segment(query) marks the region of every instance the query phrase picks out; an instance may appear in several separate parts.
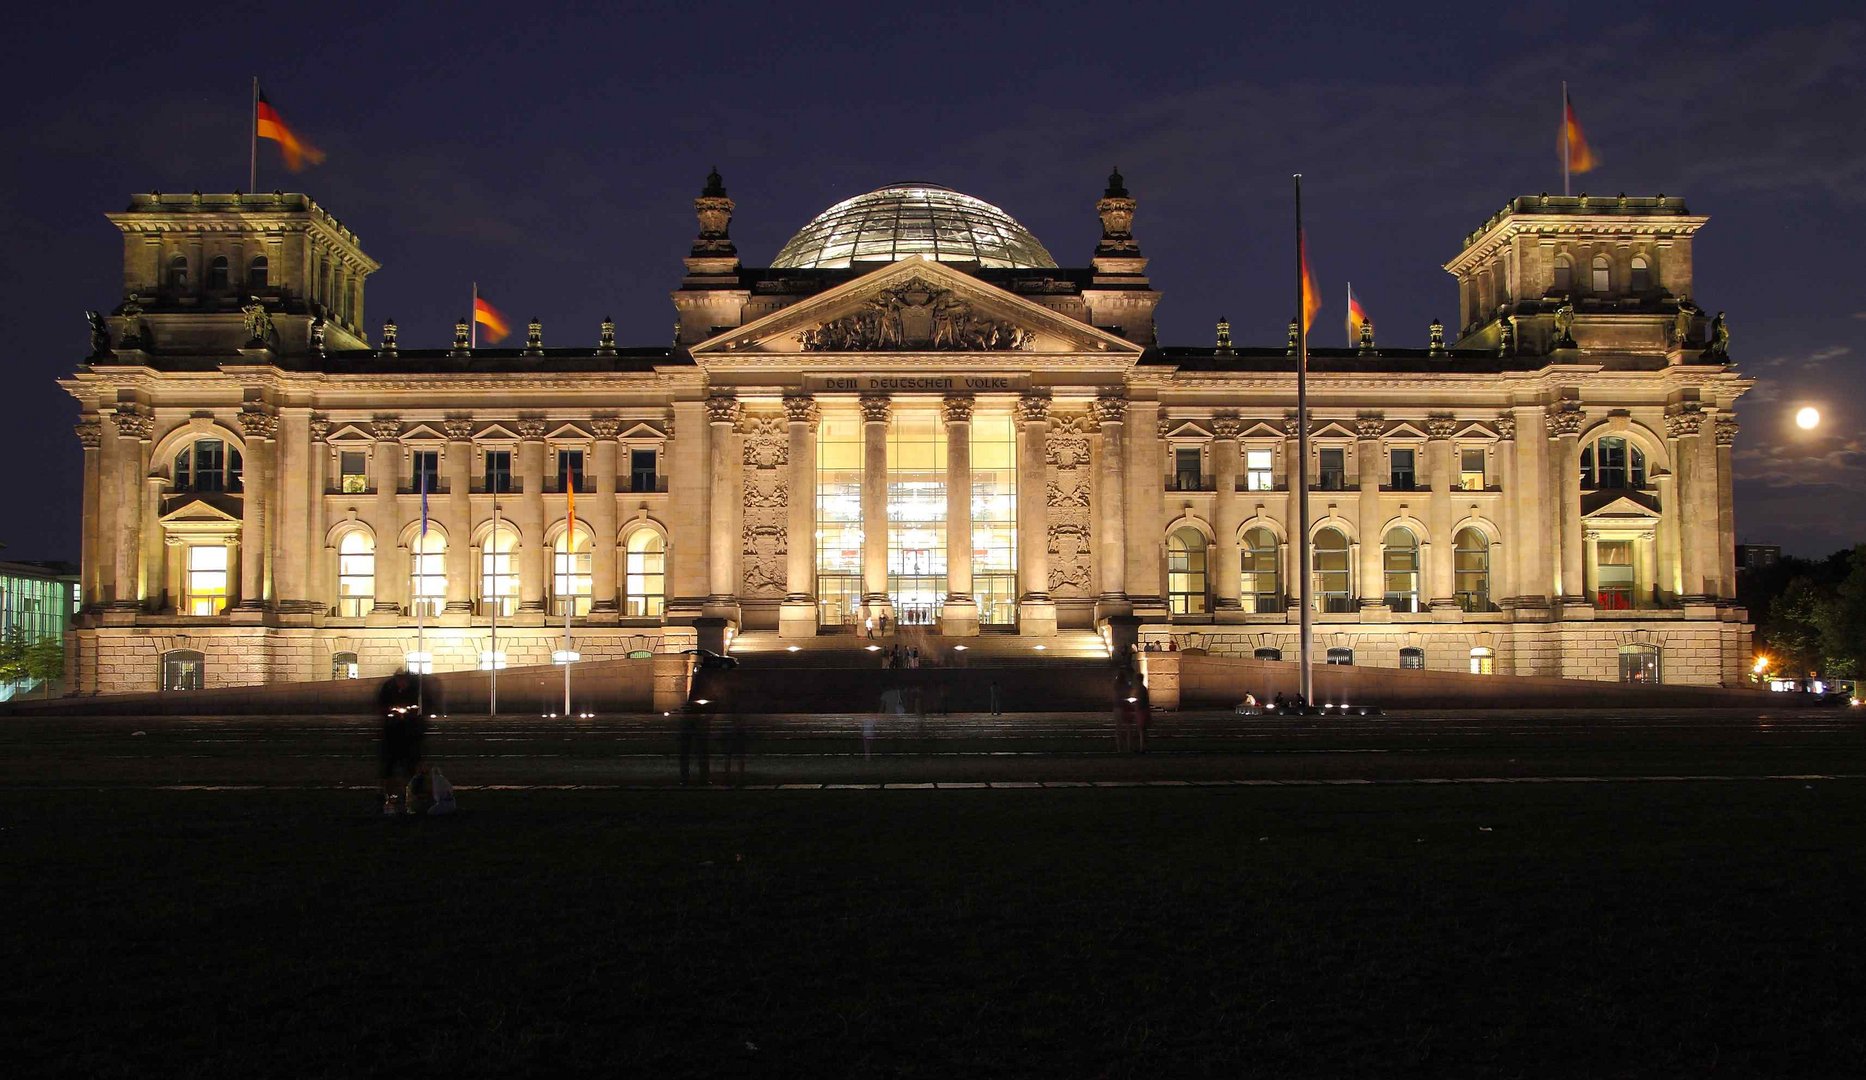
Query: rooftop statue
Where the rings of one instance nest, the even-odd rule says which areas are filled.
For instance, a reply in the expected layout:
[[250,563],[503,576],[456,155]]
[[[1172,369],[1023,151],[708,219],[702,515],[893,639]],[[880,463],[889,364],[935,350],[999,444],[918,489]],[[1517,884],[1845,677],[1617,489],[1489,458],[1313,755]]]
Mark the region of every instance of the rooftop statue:
[[1554,323],[1555,335],[1553,348],[1574,348],[1576,343],[1572,333],[1575,315],[1571,297],[1565,294],[1554,313]]
[[90,330],[90,356],[95,357],[106,355],[110,352],[110,339],[108,329],[101,314],[94,310],[86,309],[85,314]]
[[270,316],[263,303],[256,297],[249,296],[247,302],[241,309],[244,317],[244,323],[249,335],[249,347],[257,346],[264,347],[268,346],[272,335],[273,325]]
[[1707,358],[1722,360],[1728,360],[1729,333],[1725,313],[1720,310],[1711,322],[1709,334],[1709,345],[1703,355]]

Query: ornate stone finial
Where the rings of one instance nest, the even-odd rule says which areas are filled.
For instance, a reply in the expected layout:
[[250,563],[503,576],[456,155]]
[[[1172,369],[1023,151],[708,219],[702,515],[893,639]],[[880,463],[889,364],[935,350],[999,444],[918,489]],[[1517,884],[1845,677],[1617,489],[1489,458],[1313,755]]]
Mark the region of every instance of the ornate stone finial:
[[383,324],[381,333],[379,354],[386,358],[395,358],[399,353],[399,327],[393,318],[388,318]]
[[470,324],[464,317],[456,321],[454,329],[454,340],[451,355],[458,356],[466,356],[471,354]]
[[1452,438],[1457,428],[1457,421],[1451,413],[1430,414],[1425,422],[1429,440],[1446,440]]
[[1668,410],[1664,419],[1668,436],[1675,438],[1699,436],[1704,416],[1702,404],[1693,400],[1676,404]]
[[1236,441],[1242,433],[1242,421],[1236,413],[1222,413],[1214,416],[1212,420],[1213,439],[1219,441]]
[[1116,165],[1111,171],[1103,198],[1129,198],[1129,193],[1124,184],[1124,178]]
[[98,418],[94,416],[89,416],[82,419],[75,425],[74,430],[84,449],[91,450],[98,449],[101,443],[101,424]]
[[1579,402],[1571,399],[1565,399],[1550,407],[1545,414],[1545,425],[1550,437],[1578,436],[1586,420],[1586,414],[1581,408]]
[[310,418],[310,435],[314,442],[325,442],[328,438],[333,425],[327,415],[315,414]]
[[1383,415],[1378,412],[1363,412],[1358,415],[1355,421],[1355,427],[1358,439],[1365,440],[1377,440],[1383,435],[1386,428]]
[[113,416],[118,436],[122,438],[134,438],[145,441],[150,439],[153,428],[153,414],[146,407],[134,404],[121,404]]
[[706,183],[702,193],[703,197],[723,198],[727,196],[727,191],[723,184],[723,180],[715,164],[711,169],[706,179]]
[[1231,325],[1226,317],[1221,315],[1216,325],[1216,349],[1219,354],[1229,355],[1234,352],[1231,334]]
[[1108,187],[1097,204],[1097,211],[1103,227],[1103,234],[1095,253],[1099,256],[1117,255],[1132,257],[1139,255],[1139,247],[1132,234],[1132,225],[1137,203],[1129,194],[1118,168],[1111,173]]
[[1099,424],[1124,423],[1128,405],[1127,398],[1118,392],[1100,394],[1090,408],[1091,414]]
[[1050,397],[1046,394],[1035,392],[1026,392],[1020,397],[1017,410],[1019,423],[1044,423],[1048,421],[1052,402]]
[[1499,321],[1499,327],[1500,335],[1499,339],[1498,356],[1503,357],[1514,355],[1515,349],[1514,321],[1508,314],[1500,314]]
[[972,421],[976,401],[971,394],[947,394],[943,401],[943,418],[947,424],[968,423]]
[[784,397],[783,402],[788,422],[809,424],[811,430],[815,430],[820,421],[821,411],[814,397],[806,395],[795,395]]
[[1714,436],[1719,446],[1733,446],[1740,429],[1738,419],[1735,415],[1719,414],[1714,419]]
[[1374,329],[1371,320],[1362,320],[1359,337],[1358,354],[1363,356],[1375,354]]
[[1301,329],[1298,319],[1291,319],[1288,325],[1287,349],[1286,356],[1296,356],[1299,350]]
[[742,410],[738,401],[733,397],[721,394],[715,394],[704,400],[709,424],[736,424]]
[[241,309],[243,316],[243,322],[248,334],[247,348],[269,348],[273,337],[273,321],[263,302],[257,296],[249,296]]
[[243,434],[249,439],[270,439],[275,437],[278,425],[278,416],[256,403],[250,403],[242,408],[238,418]]
[[1503,441],[1514,441],[1516,434],[1516,420],[1514,414],[1506,411],[1498,414],[1494,422],[1494,426],[1499,439]]
[[598,355],[611,356],[616,354],[616,342],[615,323],[612,318],[606,315],[601,324],[599,334],[599,342],[597,350]]
[[142,348],[147,342],[147,329],[142,318],[143,310],[138,293],[129,292],[115,314],[123,320],[123,328],[120,336],[119,347],[125,349],[133,349]]
[[515,428],[520,438],[526,441],[542,441],[550,428],[546,418],[539,416],[530,417],[520,417],[515,424]]
[[1443,356],[1446,352],[1444,330],[1444,326],[1439,319],[1434,318],[1429,327],[1429,340],[1428,353],[1432,356]]
[[884,394],[863,394],[858,400],[864,423],[888,423],[891,418],[891,398]]
[[542,322],[534,315],[528,323],[526,345],[524,354],[530,356],[539,356],[543,355],[542,336]]
[[401,428],[399,417],[392,415],[380,415],[373,418],[368,425],[371,434],[377,441],[395,441],[399,439]]
[[446,418],[441,425],[443,432],[449,440],[458,442],[471,441],[475,424],[470,415],[454,415]]
[[597,439],[613,439],[619,434],[622,428],[622,421],[618,416],[600,415],[591,417],[589,425],[592,435]]
[[1701,355],[1702,360],[1727,361],[1730,336],[1725,312],[1720,310],[1710,323],[1708,334],[1709,341],[1707,347]]
[[736,205],[727,195],[722,179],[715,167],[709,174],[706,185],[694,204],[700,228],[699,234],[691,250],[693,257],[724,257],[737,256],[736,248],[729,237],[729,225]]

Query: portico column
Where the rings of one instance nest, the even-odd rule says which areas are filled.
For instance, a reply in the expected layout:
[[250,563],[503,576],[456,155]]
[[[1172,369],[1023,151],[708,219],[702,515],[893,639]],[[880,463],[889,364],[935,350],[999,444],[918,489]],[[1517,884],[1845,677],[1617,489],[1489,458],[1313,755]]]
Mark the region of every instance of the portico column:
[[1554,443],[1552,489],[1556,495],[1556,512],[1559,522],[1557,570],[1560,577],[1560,592],[1563,606],[1591,606],[1585,578],[1580,497],[1579,435],[1587,415],[1573,403],[1569,401],[1547,413],[1547,427]]
[[311,611],[328,613],[334,605],[334,588],[329,584],[334,555],[326,549],[326,491],[329,450],[327,439],[332,426],[327,416],[314,415],[310,417],[308,427],[309,447],[306,482],[308,498],[306,530],[302,535],[306,596]]
[[1049,595],[1047,441],[1051,400],[1046,394],[1026,393],[1019,402],[1020,438],[1018,452],[1018,530],[1020,591],[1019,626],[1021,634],[1047,636],[1056,633],[1056,609]]
[[1733,447],[1738,431],[1738,419],[1732,414],[1719,414],[1714,419],[1715,457],[1714,504],[1716,508],[1717,531],[1716,540],[1718,587],[1715,594],[1719,599],[1730,599],[1736,596],[1735,544],[1733,492]]
[[519,419],[516,428],[521,440],[518,447],[518,463],[520,491],[517,514],[514,521],[519,533],[518,584],[519,590],[519,614],[522,619],[529,614],[531,624],[540,624],[546,611],[552,559],[545,537],[545,517],[543,493],[545,470],[545,436],[549,426],[543,418]]
[[1453,559],[1455,544],[1452,528],[1451,491],[1458,470],[1452,438],[1457,424],[1452,416],[1441,415],[1427,418],[1426,467],[1430,476],[1431,494],[1428,503],[1426,525],[1430,535],[1425,539],[1427,555],[1425,593],[1431,610],[1455,611]]
[[780,608],[780,637],[810,637],[816,635],[819,619],[815,591],[816,542],[815,513],[816,474],[816,435],[820,421],[820,408],[811,396],[794,396],[784,399],[787,423],[788,474],[786,556],[786,596]]
[[[1599,581],[1599,534],[1596,530],[1584,529],[1582,535],[1582,551],[1583,577],[1579,591],[1590,600],[1594,599]],[[1636,605],[1638,598],[1635,591],[1634,601]]]
[[321,545],[307,549],[302,547],[314,496],[307,482],[311,452],[309,411],[301,406],[280,410],[278,436],[274,446],[274,482],[277,504],[267,531],[273,580],[273,602],[276,610],[305,613],[315,609],[308,586],[310,565],[316,560],[306,553],[320,551]]
[[443,430],[448,439],[444,452],[443,478],[447,488],[445,519],[448,536],[445,558],[446,584],[446,612],[469,615],[473,608],[474,580],[471,499],[472,459],[474,448],[472,437],[474,423],[467,417],[453,417],[443,423]]
[[947,451],[946,474],[946,527],[947,595],[942,609],[941,632],[952,637],[977,635],[979,628],[978,607],[973,593],[974,583],[972,520],[972,471],[971,436],[974,401],[970,395],[954,394],[945,397],[943,418],[946,426]]
[[1285,434],[1283,482],[1286,490],[1286,504],[1283,521],[1286,538],[1279,578],[1287,618],[1298,619],[1301,599],[1301,545],[1307,542],[1307,538],[1300,536],[1300,501],[1304,487],[1311,483],[1309,462],[1302,460],[1298,416],[1293,410],[1285,414],[1282,425]]
[[1097,618],[1129,613],[1131,609],[1126,593],[1127,537],[1125,499],[1125,420],[1128,402],[1118,393],[1107,393],[1097,398],[1092,411],[1101,428],[1100,471],[1095,491],[1101,505],[1094,516],[1094,533],[1099,551],[1100,601],[1097,606]]
[[1707,582],[1710,572],[1702,539],[1706,529],[1715,532],[1714,509],[1711,521],[1704,518],[1704,501],[1701,490],[1706,480],[1700,448],[1703,414],[1697,402],[1686,402],[1666,414],[1667,431],[1674,441],[1674,458],[1678,509],[1677,522],[1680,572],[1680,603],[1702,603],[1709,599]]
[[617,579],[617,501],[619,448],[616,439],[621,429],[620,418],[612,416],[592,417],[590,426],[593,437],[594,496],[588,511],[590,529],[593,535],[592,550],[592,595],[591,618],[602,622],[620,618]]
[[1241,615],[1240,594],[1241,568],[1238,532],[1241,525],[1241,514],[1237,490],[1237,480],[1240,463],[1239,437],[1242,427],[1240,418],[1234,414],[1215,416],[1213,422],[1212,466],[1215,486],[1213,526],[1216,541],[1213,571],[1215,616],[1222,620],[1234,620]]
[[81,542],[80,551],[80,589],[83,608],[88,609],[101,602],[99,556],[104,547],[100,533],[101,424],[96,416],[85,416],[76,426],[75,430],[83,449]]
[[1361,415],[1357,420],[1356,462],[1358,474],[1358,578],[1359,607],[1364,612],[1373,609],[1383,612],[1387,610],[1385,600],[1381,492],[1383,467],[1381,438],[1385,429],[1383,415],[1376,413]]
[[737,556],[741,545],[738,516],[743,497],[734,432],[742,414],[741,405],[731,396],[715,395],[707,399],[711,485],[709,496],[708,581],[708,614],[712,617],[735,619],[737,614],[735,601]]
[[153,612],[161,612],[172,609],[165,595],[167,574],[163,530],[159,523],[163,496],[170,482],[167,478],[151,475],[144,478],[142,519],[149,524],[143,534],[142,573],[144,578],[141,593],[145,610]]
[[240,421],[246,442],[242,475],[241,573],[240,607],[249,610],[266,608],[270,599],[267,558],[270,547],[267,537],[272,497],[271,482],[271,459],[278,421],[276,416],[261,408],[250,406],[241,411]]
[[1125,432],[1125,482],[1132,497],[1127,500],[1127,525],[1125,544],[1127,553],[1126,590],[1133,613],[1145,617],[1166,617],[1160,576],[1163,564],[1162,552],[1164,463],[1161,459],[1164,436],[1160,431],[1160,407],[1157,401],[1129,401],[1128,418],[1133,424]]
[[115,524],[112,608],[133,610],[139,607],[138,585],[140,580],[142,477],[148,471],[144,460],[153,428],[153,415],[144,408],[134,405],[120,405],[115,415],[117,434],[115,474],[112,478]]
[[888,534],[887,505],[887,436],[891,413],[890,399],[885,395],[862,395],[860,403],[863,418],[864,444],[861,502],[863,525],[863,603],[868,615],[878,622],[884,614],[892,615],[887,591],[888,577],[887,556]]
[[[1504,411],[1494,421],[1498,440],[1495,445],[1495,468],[1490,485],[1503,488],[1503,497],[1498,503],[1498,524],[1502,535],[1486,537],[1494,556],[1490,561],[1491,574],[1490,597],[1493,602],[1516,595],[1515,549],[1524,541],[1518,533],[1515,482],[1515,422],[1512,414]],[[1453,589],[1456,584],[1454,569]]]
[[373,526],[376,536],[374,564],[375,596],[371,616],[374,621],[392,623],[400,614],[400,600],[405,588],[399,542],[401,523],[397,496],[402,462],[399,419],[390,415],[374,419],[370,425],[375,441],[371,465],[372,480],[376,491]]

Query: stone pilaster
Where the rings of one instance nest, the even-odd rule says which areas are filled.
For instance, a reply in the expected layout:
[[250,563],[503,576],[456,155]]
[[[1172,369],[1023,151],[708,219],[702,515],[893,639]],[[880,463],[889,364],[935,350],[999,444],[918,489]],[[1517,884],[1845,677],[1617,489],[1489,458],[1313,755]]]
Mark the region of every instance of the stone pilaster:
[[1704,490],[1714,480],[1714,471],[1706,469],[1700,445],[1705,414],[1698,402],[1684,402],[1670,408],[1664,417],[1676,473],[1676,498],[1679,509],[1677,521],[1679,553],[1680,603],[1700,604],[1709,600],[1715,590],[1712,581],[1715,553],[1709,550],[1705,535],[1715,536],[1715,500],[1705,498]]
[[271,600],[268,532],[272,525],[272,457],[278,426],[278,417],[264,408],[250,405],[242,410],[239,418],[246,445],[243,465],[241,546],[240,607],[249,610],[265,609]]
[[314,447],[310,436],[311,418],[309,410],[302,407],[280,409],[274,452],[276,478],[273,486],[278,502],[268,533],[273,582],[273,608],[281,613],[308,614],[322,609],[311,590],[311,565],[317,560],[306,553],[321,551],[321,536],[317,545],[305,548],[313,507],[323,495],[309,484]]
[[1503,496],[1498,503],[1498,523],[1502,536],[1488,537],[1493,555],[1491,563],[1491,597],[1494,602],[1517,595],[1516,558],[1517,535],[1515,523],[1519,514],[1516,502],[1518,495],[1514,487],[1516,451],[1514,414],[1504,411],[1493,421],[1498,440],[1495,446],[1495,464],[1493,484],[1503,489]]
[[1125,422],[1128,403],[1122,395],[1105,392],[1093,405],[1093,415],[1100,428],[1099,470],[1094,533],[1099,555],[1100,597],[1097,607],[1097,619],[1130,613],[1131,608],[1126,593],[1127,545],[1127,520],[1125,508]]
[[1564,608],[1584,608],[1592,606],[1585,573],[1580,498],[1579,435],[1587,419],[1577,402],[1565,401],[1550,409],[1546,416],[1546,425],[1553,447],[1551,465],[1551,488],[1557,494],[1556,511],[1559,515],[1558,548],[1555,568]]
[[445,560],[446,577],[445,614],[467,617],[472,614],[476,572],[473,556],[471,497],[474,448],[473,436],[474,424],[469,416],[454,416],[444,421],[441,427],[448,440],[445,447],[442,476],[447,488],[444,517],[448,538]]
[[171,482],[166,478],[152,474],[144,476],[142,496],[142,520],[148,523],[142,534],[141,575],[140,593],[143,609],[150,612],[171,611],[173,607],[167,595],[168,578],[164,531],[157,523],[160,519],[162,502]]
[[1233,413],[1213,417],[1212,466],[1215,490],[1213,516],[1215,540],[1212,570],[1214,615],[1221,621],[1241,621],[1240,589],[1241,559],[1238,534],[1242,523],[1242,512],[1237,490],[1240,456],[1239,438],[1242,428],[1241,420]]
[[406,563],[399,540],[401,521],[397,494],[402,469],[401,424],[396,416],[379,416],[368,425],[375,440],[371,465],[372,481],[376,490],[372,526],[376,535],[374,571],[375,602],[368,618],[372,624],[394,624],[401,615],[401,600],[407,589]]
[[1460,463],[1456,459],[1456,448],[1451,440],[1457,425],[1451,415],[1436,415],[1427,418],[1426,468],[1430,478],[1431,492],[1428,502],[1426,521],[1429,536],[1424,539],[1425,572],[1424,593],[1430,610],[1448,613],[1458,612],[1455,595],[1453,557],[1455,548],[1451,500],[1453,484],[1458,477]]
[[614,416],[598,416],[591,419],[590,429],[593,436],[592,459],[594,493],[586,511],[592,536],[592,604],[589,618],[594,622],[619,621],[621,609],[618,590],[617,503],[619,448],[616,438],[621,429],[621,420]]
[[1511,410],[1513,442],[1513,470],[1505,478],[1505,497],[1515,513],[1515,527],[1509,538],[1514,556],[1513,589],[1516,609],[1546,609],[1558,595],[1554,584],[1549,544],[1557,523],[1549,485],[1548,457],[1551,444],[1541,433],[1545,421],[1543,408],[1538,405],[1518,405]]
[[1307,539],[1301,536],[1301,499],[1305,485],[1313,484],[1308,462],[1303,460],[1300,423],[1294,410],[1285,413],[1281,426],[1285,434],[1283,481],[1286,487],[1286,500],[1283,520],[1287,539],[1280,564],[1279,584],[1283,593],[1286,612],[1291,619],[1300,619],[1302,560],[1303,546]]
[[1164,437],[1159,434],[1160,408],[1158,401],[1136,400],[1129,402],[1125,436],[1126,463],[1124,480],[1130,497],[1126,499],[1126,589],[1132,613],[1150,618],[1166,618],[1166,609],[1161,575],[1163,562],[1162,541],[1164,505]]
[[740,458],[735,441],[735,431],[743,409],[734,398],[722,394],[707,398],[710,475],[708,557],[708,616],[736,620],[737,566],[741,538],[737,524],[743,496]]
[[100,527],[102,465],[101,460],[102,426],[96,415],[86,415],[74,428],[83,450],[81,543],[80,550],[80,587],[82,604],[87,610],[98,605],[102,596],[101,583],[104,576],[99,563],[105,546]]
[[816,439],[821,413],[815,399],[808,396],[794,396],[784,399],[788,455],[786,565],[786,594],[779,613],[781,637],[814,637],[819,620],[815,590],[816,551],[815,546]]
[[1043,636],[1056,633],[1056,608],[1049,595],[1047,452],[1051,400],[1046,394],[1026,393],[1019,401],[1018,524],[1020,586],[1019,627],[1021,634]]
[[1716,596],[1721,599],[1734,599],[1736,595],[1735,534],[1733,491],[1733,450],[1739,428],[1735,415],[1720,413],[1715,418],[1716,499],[1718,528],[1716,549],[1719,557],[1719,586]]
[[943,417],[947,441],[946,482],[947,505],[946,524],[947,593],[943,606],[940,623],[942,633],[951,636],[970,636],[979,633],[979,613],[974,591],[974,578],[971,492],[973,484],[971,442],[974,401],[970,395],[954,394],[945,397]]
[[879,621],[884,614],[893,615],[887,590],[888,578],[887,556],[888,536],[887,507],[887,437],[891,414],[891,401],[886,395],[863,395],[860,400],[864,436],[863,477],[861,497],[863,524],[863,601],[866,617]]
[[308,450],[306,485],[309,494],[305,532],[301,534],[304,545],[306,594],[311,611],[328,613],[335,604],[334,554],[327,549],[325,539],[328,528],[325,491],[328,486],[329,453],[328,438],[332,425],[327,416],[312,414],[307,424]]
[[137,610],[140,606],[142,506],[144,497],[142,479],[148,472],[147,460],[153,429],[153,415],[145,406],[120,404],[114,416],[117,438],[112,482],[114,506],[113,580],[110,606],[122,610]]
[[1383,572],[1383,533],[1384,515],[1381,496],[1382,482],[1386,476],[1383,451],[1384,419],[1380,413],[1363,413],[1356,421],[1356,464],[1358,475],[1358,580],[1359,606],[1363,613],[1383,617],[1387,610]]
[[552,554],[545,540],[544,488],[547,421],[541,417],[520,418],[516,425],[519,437],[517,469],[521,491],[513,521],[519,535],[518,570],[519,607],[516,621],[521,625],[544,625],[552,565]]

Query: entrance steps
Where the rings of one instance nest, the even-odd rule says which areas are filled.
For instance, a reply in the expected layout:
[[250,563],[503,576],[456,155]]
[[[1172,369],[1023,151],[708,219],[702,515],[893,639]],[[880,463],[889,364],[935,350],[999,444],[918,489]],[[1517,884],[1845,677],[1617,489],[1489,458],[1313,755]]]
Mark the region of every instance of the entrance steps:
[[880,652],[891,646],[919,649],[923,670],[932,667],[1004,667],[1045,666],[1066,660],[1091,660],[1105,666],[1109,655],[1100,636],[1092,631],[1067,631],[1040,639],[996,632],[964,637],[945,636],[912,626],[872,640],[855,634],[825,634],[803,639],[784,638],[769,632],[744,633],[734,638],[730,653],[746,667],[788,666],[793,667],[847,666],[872,668],[881,666]]

